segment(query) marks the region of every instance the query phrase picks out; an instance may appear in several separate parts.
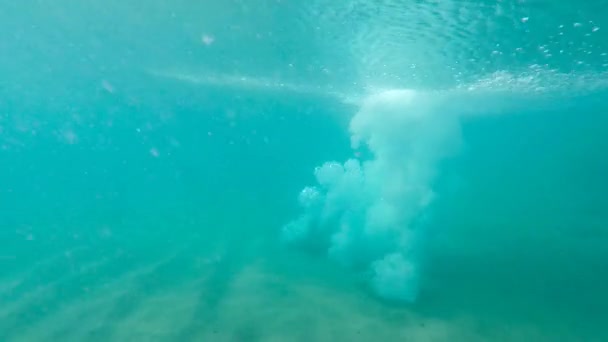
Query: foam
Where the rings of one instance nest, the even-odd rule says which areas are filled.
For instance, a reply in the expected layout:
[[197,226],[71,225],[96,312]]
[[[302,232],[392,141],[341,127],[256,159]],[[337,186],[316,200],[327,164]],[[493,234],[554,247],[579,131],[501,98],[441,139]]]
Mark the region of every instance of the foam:
[[441,102],[427,94],[405,89],[384,91],[370,96],[363,101],[362,105],[350,122],[350,131],[353,149],[367,148],[373,157],[369,160],[350,159],[343,163],[330,161],[315,169],[317,185],[304,188],[299,196],[303,211],[302,215],[283,227],[283,236],[286,242],[293,243],[314,239],[327,246],[325,251],[330,259],[349,267],[366,269],[370,275],[370,285],[378,295],[387,299],[411,302],[415,300],[419,287],[419,264],[420,242],[424,237],[424,229],[414,224],[416,220],[432,202],[434,195],[432,183],[437,173],[438,164],[442,159],[458,150],[460,135],[458,117],[447,113]]
[[203,73],[191,71],[183,71],[179,69],[156,70],[153,69],[145,71],[150,75],[196,85],[213,87],[238,89],[246,91],[257,91],[273,93],[293,94],[304,95],[323,98],[324,97],[334,98],[343,103],[348,104],[357,104],[360,98],[355,94],[343,92],[331,85],[326,85],[295,83],[285,80],[268,77],[264,77],[245,75],[240,75],[209,73]]

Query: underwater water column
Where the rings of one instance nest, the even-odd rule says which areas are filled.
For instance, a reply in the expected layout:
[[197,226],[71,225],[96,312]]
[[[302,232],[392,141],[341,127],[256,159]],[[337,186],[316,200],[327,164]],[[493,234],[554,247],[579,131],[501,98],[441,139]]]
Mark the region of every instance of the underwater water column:
[[421,247],[425,234],[424,226],[415,223],[435,197],[432,187],[441,160],[457,151],[461,142],[459,117],[450,111],[436,95],[410,90],[389,90],[367,97],[351,120],[349,126],[353,149],[366,148],[371,156],[368,160],[350,159],[343,163],[329,161],[314,170],[318,185],[303,188],[298,199],[304,212],[297,218],[283,227],[282,233],[284,242],[306,248],[312,247],[326,252],[329,258],[346,266],[366,270],[369,275],[369,282],[376,294],[386,299],[409,302],[414,302],[419,290]]

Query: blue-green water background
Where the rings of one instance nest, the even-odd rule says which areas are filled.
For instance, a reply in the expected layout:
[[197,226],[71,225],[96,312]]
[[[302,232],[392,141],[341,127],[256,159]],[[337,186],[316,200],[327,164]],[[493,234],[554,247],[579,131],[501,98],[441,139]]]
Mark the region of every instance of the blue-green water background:
[[[605,80],[608,67],[608,4],[604,1],[550,3],[539,1],[466,2],[380,1],[358,3],[263,1],[194,2],[157,0],[146,4],[120,1],[25,1],[0,3],[0,341],[170,340],[239,341],[419,340],[424,341],[506,340],[597,341],[608,339],[605,330],[608,280],[608,151]],[[463,149],[442,163],[433,189],[439,196],[430,209],[428,261],[418,301],[405,305],[377,299],[358,273],[327,261],[324,256],[286,248],[278,240],[280,227],[299,214],[297,193],[314,180],[312,170],[325,161],[352,158],[347,121],[357,112],[358,104],[343,97],[364,97],[368,87],[429,90],[465,87],[489,79],[493,107],[500,115],[478,115],[462,121]],[[534,77],[533,84],[501,81],[496,72]],[[504,108],[496,98],[510,98]],[[241,79],[263,79],[262,85]]]

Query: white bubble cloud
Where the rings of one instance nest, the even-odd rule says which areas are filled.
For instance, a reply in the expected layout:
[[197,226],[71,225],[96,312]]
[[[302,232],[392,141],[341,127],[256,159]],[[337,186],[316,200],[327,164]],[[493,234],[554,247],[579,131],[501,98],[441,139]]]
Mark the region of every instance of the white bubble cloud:
[[350,159],[343,163],[330,161],[315,169],[317,185],[304,188],[300,194],[299,200],[303,210],[302,215],[283,227],[283,237],[286,243],[322,246],[330,259],[350,267],[367,270],[370,275],[370,285],[378,295],[388,299],[411,302],[415,300],[419,287],[419,266],[420,239],[424,237],[424,227],[414,224],[435,197],[432,187],[441,160],[458,150],[460,142],[460,130],[458,117],[447,111],[446,104],[429,95],[409,90],[390,90],[368,97],[349,123],[353,149],[367,148],[373,157],[367,160]]

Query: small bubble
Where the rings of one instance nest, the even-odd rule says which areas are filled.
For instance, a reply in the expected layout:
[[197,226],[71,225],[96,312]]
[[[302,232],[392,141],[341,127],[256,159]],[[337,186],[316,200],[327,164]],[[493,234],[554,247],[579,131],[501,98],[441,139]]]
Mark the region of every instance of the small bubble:
[[597,27],[593,27],[592,30],[592,32],[596,32],[599,31],[600,28],[596,26]]
[[114,93],[115,91],[115,89],[111,83],[110,83],[106,80],[102,80],[102,88],[108,92],[109,93]]
[[204,34],[201,39],[202,43],[208,46],[212,44],[215,40],[215,38],[214,37],[210,35]]
[[528,22],[529,18],[530,17],[523,17],[522,19],[521,17],[521,22],[524,23]]
[[70,129],[66,129],[61,133],[61,137],[64,142],[71,145],[77,143],[78,139],[77,135],[71,130]]
[[573,25],[573,27],[580,27],[583,25],[581,23],[575,22]]
[[153,157],[157,158],[159,157],[159,153],[157,149],[155,148],[151,148],[149,152],[150,152],[150,153]]
[[112,232],[109,227],[101,227],[103,228],[99,231],[99,235],[104,238],[108,238],[112,236],[113,235]]

